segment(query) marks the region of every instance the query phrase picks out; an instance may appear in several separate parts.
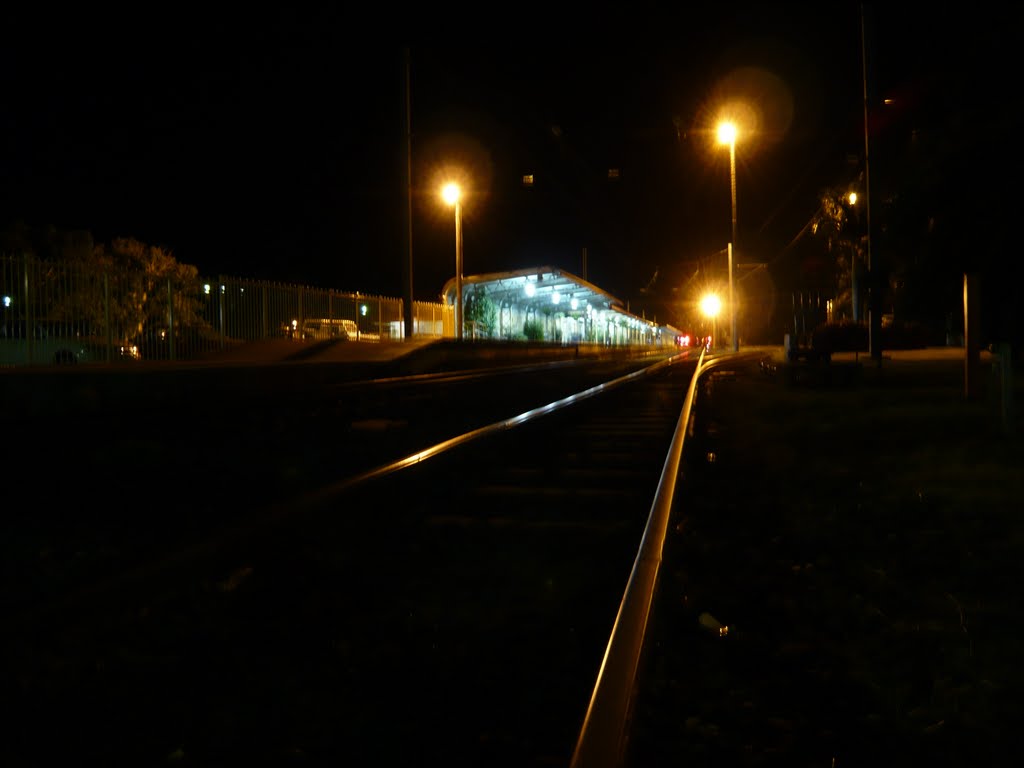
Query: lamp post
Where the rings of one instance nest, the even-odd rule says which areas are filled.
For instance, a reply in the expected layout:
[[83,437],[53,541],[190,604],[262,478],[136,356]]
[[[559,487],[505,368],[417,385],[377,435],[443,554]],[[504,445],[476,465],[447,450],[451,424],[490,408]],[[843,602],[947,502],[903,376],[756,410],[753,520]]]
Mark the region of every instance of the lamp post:
[[[857,249],[855,244],[851,243],[851,269],[850,273],[851,283],[851,318],[854,323],[859,322],[859,296],[857,274]],[[848,195],[848,202],[850,206],[855,208],[858,198],[856,191],[851,191]]]
[[736,326],[736,309],[734,297],[734,287],[733,268],[737,237],[736,171],[735,166],[735,147],[738,131],[735,123],[726,121],[719,124],[717,132],[719,143],[728,145],[730,153],[731,220],[731,240],[728,260],[729,278],[730,333],[732,352],[738,351],[738,340]]
[[462,288],[463,261],[461,193],[459,186],[453,182],[445,185],[442,190],[442,196],[447,205],[454,205],[455,215],[456,262],[456,289],[455,312],[456,339],[461,341],[463,337],[463,315]]

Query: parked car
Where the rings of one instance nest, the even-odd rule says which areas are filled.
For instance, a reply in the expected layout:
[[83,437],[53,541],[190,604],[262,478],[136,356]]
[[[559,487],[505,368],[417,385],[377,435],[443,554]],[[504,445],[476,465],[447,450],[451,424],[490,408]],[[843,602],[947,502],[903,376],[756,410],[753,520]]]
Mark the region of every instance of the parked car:
[[39,365],[67,365],[85,361],[88,357],[86,349],[74,339],[34,339],[30,342],[25,339],[0,338],[0,366],[8,367],[32,364]]
[[28,365],[58,365],[62,366],[96,362],[138,360],[140,355],[136,344],[122,340],[114,340],[108,345],[107,339],[96,336],[87,336],[72,332],[60,326],[37,325],[29,338],[21,324],[0,328],[0,367],[18,367]]

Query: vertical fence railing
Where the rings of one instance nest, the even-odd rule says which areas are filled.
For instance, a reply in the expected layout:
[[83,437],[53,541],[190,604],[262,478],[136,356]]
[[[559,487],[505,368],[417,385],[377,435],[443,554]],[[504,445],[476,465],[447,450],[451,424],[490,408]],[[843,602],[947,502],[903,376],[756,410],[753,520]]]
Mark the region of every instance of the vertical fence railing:
[[[243,343],[292,335],[309,319],[352,320],[364,341],[404,339],[405,335],[404,299],[219,275],[216,279],[167,275],[157,277],[138,270],[122,270],[82,262],[43,260],[30,256],[0,256],[0,343],[16,350],[0,359],[0,364],[36,363],[51,360],[54,339],[91,343],[99,354],[88,359],[106,363],[125,357],[125,349],[136,350],[143,360],[186,360],[208,357]],[[412,301],[412,336],[423,338],[455,338],[454,307],[440,302]],[[624,343],[627,335],[621,329],[606,329],[609,343]]]
[[[144,360],[184,360],[211,356],[242,343],[295,334],[307,320],[351,320],[357,324],[360,340],[405,339],[404,300],[397,298],[218,275],[217,279],[164,276],[156,278],[139,271],[113,269],[78,262],[41,260],[28,256],[0,256],[0,293],[3,297],[1,338],[19,338],[19,362],[47,362],[54,338],[78,339],[91,338],[102,351],[99,360],[109,362],[123,356],[123,348],[138,349]],[[454,308],[444,303],[413,301],[411,336],[423,338],[455,338]],[[657,336],[608,321],[601,329],[591,320],[581,331],[587,338],[614,345],[633,344],[657,345]],[[569,339],[581,332],[566,326],[559,335],[549,328],[551,338]],[[513,316],[510,309],[508,335],[512,337]]]

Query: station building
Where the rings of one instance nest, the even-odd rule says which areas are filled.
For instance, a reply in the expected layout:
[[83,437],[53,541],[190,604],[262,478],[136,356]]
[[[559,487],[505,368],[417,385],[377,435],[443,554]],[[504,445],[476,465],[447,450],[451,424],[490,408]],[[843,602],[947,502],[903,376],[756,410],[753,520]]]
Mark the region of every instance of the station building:
[[[565,270],[546,266],[462,277],[462,292],[466,337],[508,340],[533,340],[565,344],[588,343],[608,345],[675,346],[680,333],[677,329],[631,314],[621,300],[591,283]],[[455,307],[457,288],[454,276],[443,286],[442,299],[445,306]]]

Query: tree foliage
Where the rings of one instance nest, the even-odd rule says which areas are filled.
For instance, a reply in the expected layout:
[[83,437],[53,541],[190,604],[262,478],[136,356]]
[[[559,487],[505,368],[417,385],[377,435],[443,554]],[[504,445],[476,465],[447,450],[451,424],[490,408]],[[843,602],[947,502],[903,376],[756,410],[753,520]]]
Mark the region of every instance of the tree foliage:
[[173,323],[189,326],[200,324],[200,288],[197,267],[177,262],[170,251],[129,238],[119,238],[112,241],[109,247],[97,246],[93,256],[94,265],[113,277],[119,289],[111,294],[118,297],[112,308],[117,314],[117,319],[132,340],[139,338],[149,331],[150,335],[168,327]]
[[201,328],[207,324],[200,314],[202,295],[197,266],[179,263],[170,250],[128,237],[115,238],[109,244],[95,243],[90,232],[82,231],[61,231],[52,227],[35,230],[17,222],[5,230],[0,241],[4,250],[36,261],[39,267],[33,290],[41,297],[46,297],[45,308],[49,320],[73,324],[85,334],[102,335],[112,334],[120,340],[136,342],[148,335],[152,337],[169,328],[171,324]]
[[863,302],[863,297],[857,294],[863,292],[865,280],[865,265],[866,233],[861,222],[859,204],[850,197],[851,188],[831,187],[822,191],[819,211],[812,223],[812,233],[824,242],[825,250],[829,257],[829,266],[835,286],[834,303],[836,311],[854,317],[860,316],[853,306],[854,301]]
[[537,320],[524,320],[523,333],[527,340],[536,341],[542,341],[544,338],[544,331],[543,324]]
[[497,330],[498,318],[498,312],[493,300],[481,291],[474,290],[467,296],[465,304],[465,326],[474,329],[474,335],[482,336],[486,338],[493,338]]

